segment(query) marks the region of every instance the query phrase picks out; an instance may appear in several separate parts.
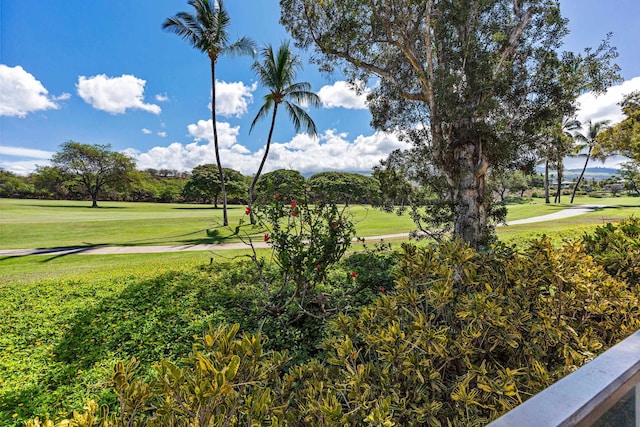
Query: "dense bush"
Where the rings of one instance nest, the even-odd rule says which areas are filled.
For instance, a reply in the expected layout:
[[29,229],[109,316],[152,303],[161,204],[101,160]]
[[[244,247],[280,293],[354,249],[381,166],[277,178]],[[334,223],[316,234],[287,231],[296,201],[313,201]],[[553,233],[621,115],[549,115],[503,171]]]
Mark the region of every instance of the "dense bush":
[[[569,243],[557,250],[544,237],[520,252],[498,244],[490,252],[478,253],[457,241],[419,248],[404,244],[397,271],[395,290],[386,293],[354,315],[341,314],[331,322],[329,337],[321,344],[325,353],[309,363],[287,367],[285,354],[261,350],[261,335],[237,337],[237,327],[213,329],[194,350],[183,368],[161,361],[154,381],[137,380],[122,364],[117,366],[113,379],[122,404],[114,415],[100,414],[95,403],[79,420],[90,415],[98,418],[102,426],[153,425],[262,425],[332,426],[337,425],[447,425],[458,426],[483,425],[595,357],[599,353],[639,328],[638,290],[612,277],[584,251],[582,243]],[[80,421],[79,426],[99,425]]]
[[586,252],[594,257],[595,261],[604,267],[609,274],[625,281],[631,286],[637,286],[640,282],[640,218],[632,217],[615,224],[609,223],[596,229],[592,234],[586,234],[583,238]]

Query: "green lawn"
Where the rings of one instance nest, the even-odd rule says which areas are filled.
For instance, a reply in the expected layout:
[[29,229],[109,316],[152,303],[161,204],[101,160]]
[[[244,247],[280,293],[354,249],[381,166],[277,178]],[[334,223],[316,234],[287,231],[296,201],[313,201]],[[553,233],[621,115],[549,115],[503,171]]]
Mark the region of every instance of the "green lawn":
[[[88,202],[35,200],[1,199],[0,204],[0,249],[39,248],[49,248],[75,246],[106,246],[179,245],[235,242],[239,241],[233,234],[233,228],[222,227],[222,210],[202,205],[110,202],[100,202],[100,208],[90,208]],[[413,230],[413,224],[408,215],[399,216],[363,206],[353,206],[349,208],[359,235],[364,236],[406,232]],[[243,220],[247,223],[244,206],[229,206],[229,224],[234,228]],[[264,231],[245,224],[239,230],[249,235],[260,236]],[[218,229],[218,234],[215,238],[207,237],[206,229]]]
[[583,197],[576,197],[573,205],[567,203],[546,205],[542,199],[536,204],[530,204],[508,205],[509,212],[508,220],[514,220],[553,213],[573,206],[585,204],[607,206],[586,214],[565,219],[527,224],[515,225],[504,227],[498,227],[497,232],[499,238],[508,242],[520,242],[539,237],[545,234],[552,237],[554,241],[560,242],[564,239],[575,239],[581,237],[584,233],[592,231],[596,227],[611,222],[615,222],[633,215],[640,216],[640,197],[595,198]]

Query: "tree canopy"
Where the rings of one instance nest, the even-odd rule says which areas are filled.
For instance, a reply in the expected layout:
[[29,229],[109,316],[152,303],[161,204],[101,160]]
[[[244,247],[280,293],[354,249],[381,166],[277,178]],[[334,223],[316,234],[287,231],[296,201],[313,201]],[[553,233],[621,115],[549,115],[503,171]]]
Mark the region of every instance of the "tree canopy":
[[640,163],[640,91],[635,91],[625,96],[620,104],[622,111],[626,118],[616,125],[599,133],[596,139],[604,149],[617,152],[628,157],[636,162]]
[[91,197],[93,207],[97,207],[98,196],[107,188],[121,188],[129,183],[135,168],[135,162],[130,158],[122,153],[111,151],[111,145],[92,145],[69,141],[61,145],[60,149],[52,158],[52,164],[62,173],[72,177],[73,181]]
[[[478,248],[489,232],[490,202],[485,190],[485,175],[490,166],[508,166],[531,160],[537,141],[537,134],[542,124],[557,119],[553,107],[571,102],[574,94],[564,89],[559,72],[563,63],[557,51],[567,30],[566,21],[560,16],[559,2],[550,0],[464,0],[453,2],[422,0],[406,2],[383,0],[355,0],[346,2],[334,0],[281,0],[281,21],[301,47],[314,49],[314,60],[327,72],[339,66],[355,85],[376,78],[368,99],[374,128],[400,133],[413,141],[421,155],[413,156],[430,167],[419,166],[439,183],[447,184],[440,195],[448,202],[440,211],[452,225],[454,233]],[[596,52],[589,76],[583,83],[607,84],[601,73],[610,69],[602,66],[603,55]]]
[[[216,164],[205,164],[194,167],[190,178],[185,185],[182,193],[187,201],[198,201],[202,203],[209,203],[213,202],[215,207],[218,208],[218,199],[222,192],[222,186]],[[224,175],[226,178],[226,189],[228,194],[237,197],[241,197],[245,194],[247,187],[244,176],[239,172],[233,169],[228,168],[224,168]]]
[[343,203],[347,205],[352,202],[365,202],[370,203],[372,200],[377,199],[380,191],[380,183],[374,178],[359,174],[344,172],[321,172],[310,177],[307,181],[310,190],[316,200],[330,200],[336,203]]

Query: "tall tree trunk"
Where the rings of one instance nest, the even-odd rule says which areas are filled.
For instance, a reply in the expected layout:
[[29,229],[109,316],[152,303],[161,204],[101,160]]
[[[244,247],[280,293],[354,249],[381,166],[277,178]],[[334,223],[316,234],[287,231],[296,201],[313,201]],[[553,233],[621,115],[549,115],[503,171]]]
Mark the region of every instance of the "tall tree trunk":
[[249,198],[248,205],[250,209],[250,220],[251,224],[255,224],[255,218],[253,210],[253,204],[255,201],[255,188],[267,159],[269,153],[277,112],[278,107],[278,103],[274,102],[274,107],[270,129],[265,149],[265,151],[258,169],[253,179],[249,189]]
[[555,203],[561,203],[561,186],[563,175],[563,166],[561,161],[558,161],[557,172],[557,183],[556,196],[554,202]]
[[485,195],[485,175],[488,168],[488,163],[481,150],[476,148],[480,143],[474,144],[471,140],[454,147],[454,160],[457,170],[457,174],[452,174],[451,178],[457,175],[454,181],[453,195],[454,211],[454,233],[475,248],[480,248],[485,242],[487,230],[487,205]]
[[91,195],[92,199],[92,208],[96,208],[98,207],[97,200],[97,194],[93,194]]
[[217,130],[215,106],[216,108],[215,70],[215,58],[211,58],[212,95],[212,122],[214,141],[214,147],[221,188],[223,204],[223,225],[228,227],[227,202],[227,196],[223,170],[220,157]]
[[546,204],[550,204],[550,193],[549,189],[550,185],[549,180],[549,160],[547,159],[545,163],[545,202]]
[[574,187],[571,198],[570,203],[573,204],[575,195],[578,188],[580,184],[586,170],[590,157],[592,151],[592,147],[590,145],[587,155],[585,163],[580,175]]

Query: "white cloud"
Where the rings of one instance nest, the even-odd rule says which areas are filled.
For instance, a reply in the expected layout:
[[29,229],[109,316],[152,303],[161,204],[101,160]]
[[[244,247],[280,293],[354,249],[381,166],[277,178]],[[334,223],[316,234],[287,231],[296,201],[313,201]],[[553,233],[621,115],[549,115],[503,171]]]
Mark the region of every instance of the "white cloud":
[[[327,130],[316,139],[304,134],[299,134],[286,143],[273,142],[264,172],[282,168],[295,169],[304,174],[310,174],[328,170],[370,172],[372,167],[396,148],[407,148],[407,144],[400,141],[395,135],[379,132],[366,136],[361,135],[350,141],[347,134],[339,133],[334,130]],[[189,130],[192,136],[200,135],[194,143],[182,144],[176,141],[166,147],[155,147],[145,153],[131,152],[141,169],[152,168],[163,168],[181,170],[189,170],[200,164],[215,163],[213,143],[205,135],[210,127],[210,121],[200,121]],[[230,167],[250,176],[255,173],[264,153],[264,147],[254,152],[236,141],[238,128],[234,128],[225,123],[218,123],[221,142],[221,158],[224,167]],[[198,141],[208,141],[199,145]]]
[[[207,120],[200,120],[195,124],[191,124],[187,126],[189,134],[197,141],[206,140],[213,146],[214,139],[213,136],[212,119]],[[233,146],[236,142],[240,127],[238,126],[232,128],[228,122],[217,122],[217,128],[219,148],[227,148]]]
[[613,86],[604,94],[597,97],[591,92],[583,95],[578,98],[580,109],[578,112],[578,120],[584,123],[590,120],[594,122],[605,120],[611,120],[611,126],[621,121],[624,117],[620,108],[617,104],[622,100],[624,95],[628,94],[634,91],[640,90],[640,76],[638,76],[626,81],[619,85]]
[[156,94],[155,97],[156,101],[161,102],[167,102],[169,99],[165,92],[164,94]]
[[9,67],[0,63],[0,86],[2,89],[0,92],[0,116],[19,117],[23,117],[32,112],[50,109],[58,109],[61,107],[55,102],[69,99],[70,95],[65,93],[57,97],[49,97],[47,89],[31,74],[24,70],[21,66]]
[[142,131],[144,134],[149,134],[153,133],[152,131],[146,128],[143,128]]
[[164,138],[165,137],[168,135],[167,132],[163,131],[161,131],[157,133],[157,135]]
[[5,156],[23,157],[37,159],[49,159],[55,154],[52,152],[42,150],[8,146],[0,146],[0,155]]
[[144,103],[144,88],[146,84],[145,80],[139,79],[132,75],[123,75],[120,77],[109,77],[104,74],[88,77],[80,76],[76,85],[79,96],[85,101],[97,109],[105,111],[112,114],[120,114],[125,113],[127,109],[138,109],[155,114],[160,114],[161,108],[157,105]]
[[[216,114],[226,117],[234,116],[239,118],[246,114],[248,107],[253,101],[253,93],[257,87],[257,82],[250,86],[246,86],[243,82],[237,82],[227,83],[216,80]],[[208,107],[212,108],[211,102]]]
[[367,109],[366,98],[370,91],[370,89],[365,87],[360,94],[346,81],[338,81],[330,86],[323,86],[318,92],[318,96],[320,97],[323,107],[328,108]]
[[43,166],[50,165],[50,161],[36,160],[33,159],[29,160],[7,161],[3,158],[0,158],[0,168],[7,171],[14,173],[18,175],[26,176],[32,173],[36,170],[37,166]]

